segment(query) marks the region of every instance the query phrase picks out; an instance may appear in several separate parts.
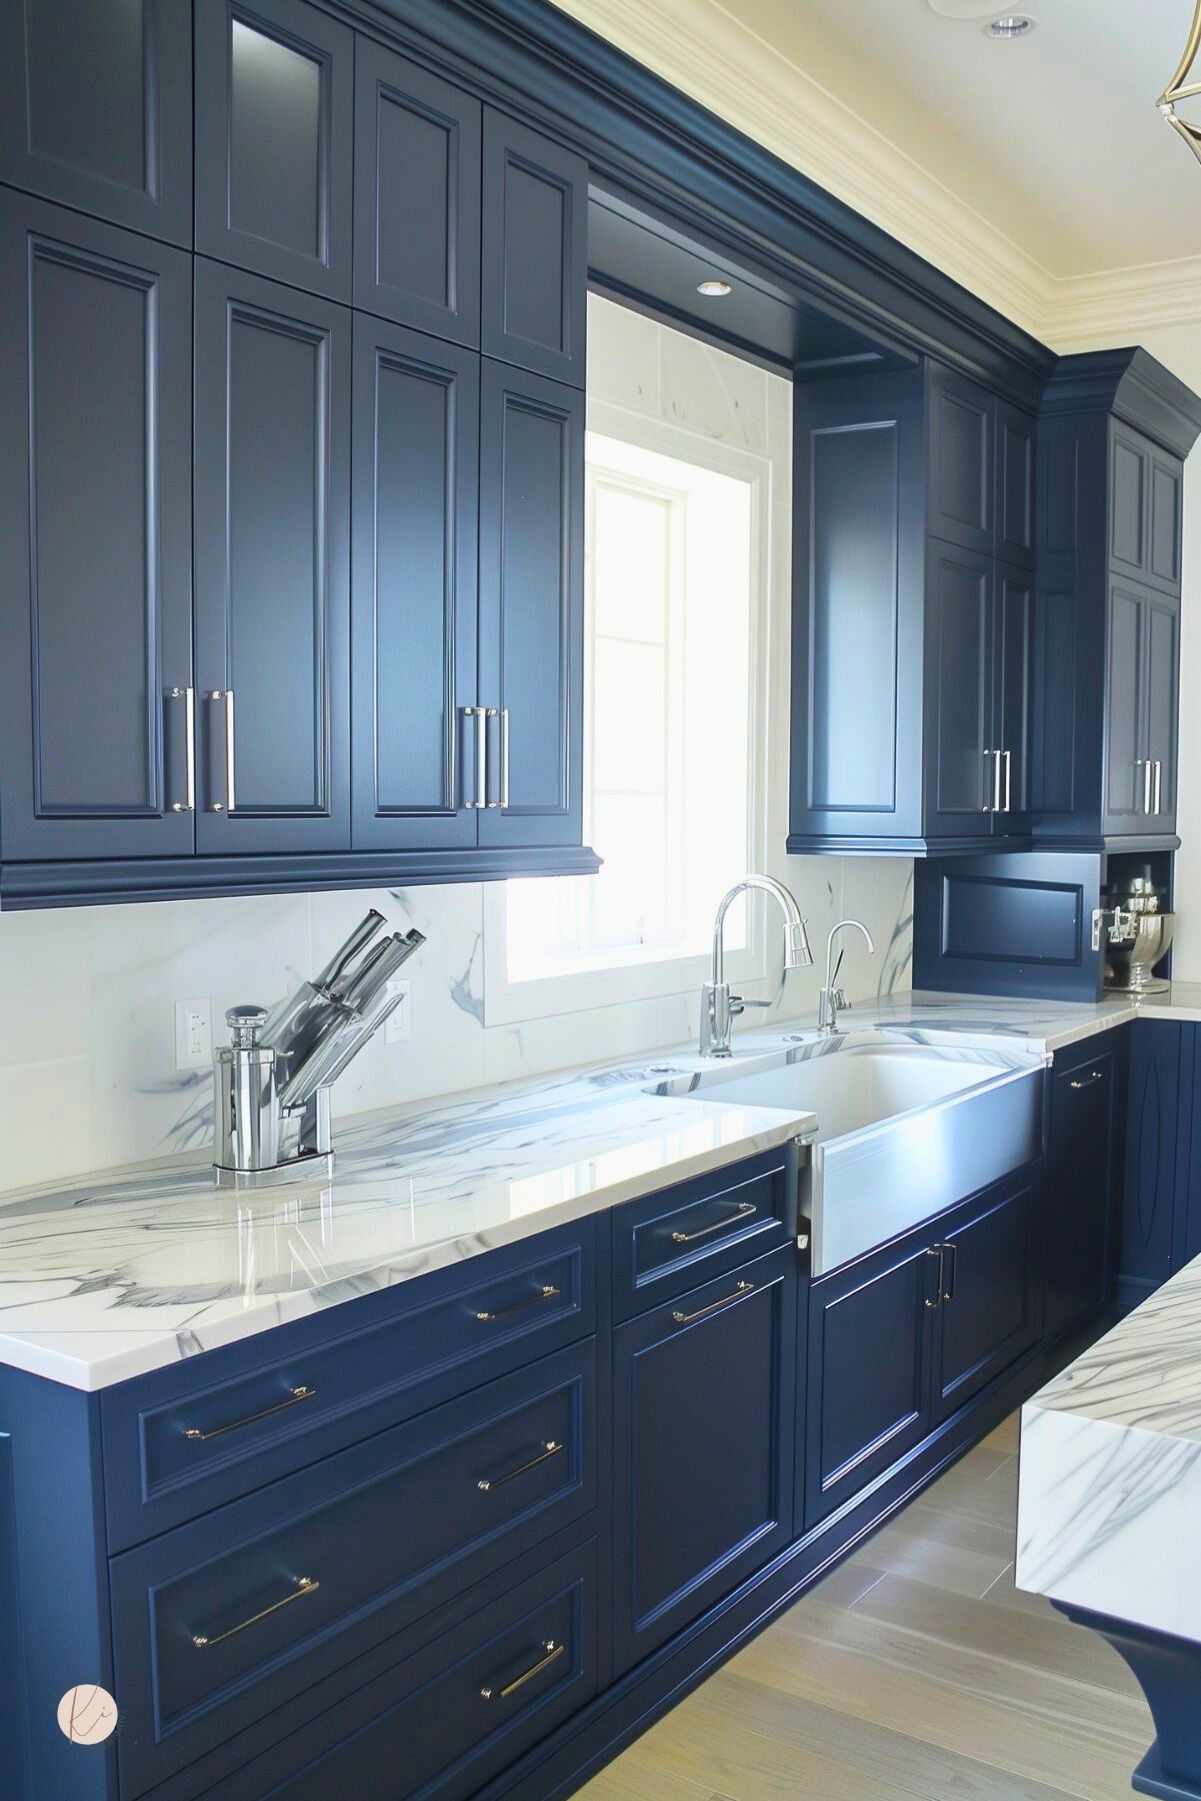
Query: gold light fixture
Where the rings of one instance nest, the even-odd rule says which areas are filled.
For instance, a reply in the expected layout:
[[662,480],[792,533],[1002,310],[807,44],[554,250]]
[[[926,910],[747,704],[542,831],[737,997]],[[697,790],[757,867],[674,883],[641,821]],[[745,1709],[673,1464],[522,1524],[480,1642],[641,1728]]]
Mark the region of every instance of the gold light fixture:
[[1188,81],[1201,48],[1201,0],[1197,0],[1195,13],[1188,39],[1178,67],[1157,103],[1162,116],[1183,139],[1201,162],[1201,127],[1179,117],[1175,110],[1177,103],[1201,95],[1201,81]]

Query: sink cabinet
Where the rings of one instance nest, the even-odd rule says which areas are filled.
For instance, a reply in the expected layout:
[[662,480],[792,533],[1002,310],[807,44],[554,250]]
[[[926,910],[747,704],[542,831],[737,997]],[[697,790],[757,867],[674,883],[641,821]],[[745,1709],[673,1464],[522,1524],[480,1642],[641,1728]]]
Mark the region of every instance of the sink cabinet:
[[1060,1054],[1053,1067],[1050,1088],[1048,1175],[1046,1204],[1047,1278],[1044,1331],[1051,1342],[1096,1313],[1111,1296],[1121,1198],[1125,1121],[1126,1034],[1119,1031],[1099,1035]]

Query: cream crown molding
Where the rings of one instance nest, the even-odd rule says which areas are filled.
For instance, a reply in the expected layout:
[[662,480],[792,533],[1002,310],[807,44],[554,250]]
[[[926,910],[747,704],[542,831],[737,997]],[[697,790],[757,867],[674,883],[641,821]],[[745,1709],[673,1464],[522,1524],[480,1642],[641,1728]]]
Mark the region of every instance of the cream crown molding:
[[1140,334],[1160,326],[1201,321],[1201,257],[1064,278],[1056,276],[846,104],[712,0],[556,0],[560,8],[808,176],[1018,324],[1060,351],[1136,341]]

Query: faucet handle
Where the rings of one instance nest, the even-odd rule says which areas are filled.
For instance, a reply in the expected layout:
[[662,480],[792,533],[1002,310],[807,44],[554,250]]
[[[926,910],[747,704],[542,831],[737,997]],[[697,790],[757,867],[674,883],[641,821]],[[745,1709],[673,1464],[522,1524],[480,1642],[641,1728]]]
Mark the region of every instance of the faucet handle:
[[248,1004],[228,1008],[225,1015],[226,1023],[231,1030],[234,1049],[250,1049],[257,1045],[258,1035],[268,1017],[267,1010],[258,1005]]

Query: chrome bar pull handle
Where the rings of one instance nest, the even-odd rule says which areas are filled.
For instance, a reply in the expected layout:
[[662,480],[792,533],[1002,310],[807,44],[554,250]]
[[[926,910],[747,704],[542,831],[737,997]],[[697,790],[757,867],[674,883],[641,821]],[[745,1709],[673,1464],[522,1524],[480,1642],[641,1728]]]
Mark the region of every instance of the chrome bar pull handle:
[[673,1309],[672,1318],[674,1322],[681,1325],[691,1323],[726,1307],[734,1303],[753,1291],[754,1284],[744,1280],[739,1282],[733,1292],[691,1313],[685,1313]]
[[478,1479],[476,1486],[480,1492],[488,1493],[508,1483],[532,1470],[562,1452],[564,1448],[563,1441],[551,1440],[543,1441],[543,1449],[535,1456],[498,1477]]
[[538,1292],[502,1309],[494,1311],[484,1310],[476,1311],[474,1316],[478,1322],[486,1323],[503,1319],[546,1301],[560,1297],[559,1287],[545,1283]]
[[462,708],[463,718],[474,723],[475,739],[475,790],[473,798],[464,799],[464,810],[475,810],[483,807],[485,803],[486,773],[486,753],[484,708],[469,705]]
[[985,767],[985,798],[981,808],[982,812],[987,813],[992,810],[987,796],[988,772],[988,765],[994,754],[992,750],[988,749],[983,752]]
[[291,1392],[278,1402],[257,1412],[221,1426],[205,1429],[193,1427],[182,1429],[182,1435],[188,1441],[201,1443],[210,1441],[268,1418],[315,1396],[317,1392],[316,1388],[306,1385],[292,1387]]
[[507,810],[510,803],[510,716],[508,707],[500,708],[500,746],[501,768],[500,809]]
[[[487,722],[498,717],[498,710],[493,707],[483,709],[484,721],[483,730],[486,742],[487,738],[488,726]],[[488,809],[496,809],[503,803],[499,800],[495,801],[485,796],[483,803]]]
[[935,1281],[935,1296],[931,1299],[928,1292],[924,1298],[924,1309],[933,1311],[939,1307],[943,1286],[943,1279],[942,1275],[944,1246],[928,1247],[925,1253],[926,1257],[936,1259],[938,1263],[938,1269]]
[[1005,794],[1003,811],[1008,814],[1012,811],[1012,752],[1007,749],[1003,752],[1005,775]]
[[195,812],[195,730],[194,689],[189,686],[185,688],[174,687],[169,690],[169,698],[184,701],[185,711],[186,800],[182,802],[173,802],[171,808],[173,812]]
[[214,801],[210,809],[215,812],[232,812],[235,807],[235,739],[234,694],[233,689],[213,690],[210,697],[215,704],[224,704],[225,764],[225,777],[226,797],[224,802]]
[[942,1301],[948,1303],[953,1302],[955,1296],[957,1265],[957,1248],[954,1242],[949,1241],[939,1249],[949,1255],[949,1278],[946,1273],[948,1265],[944,1260],[940,1270],[941,1296]]
[[1151,801],[1152,763],[1148,760],[1138,759],[1135,764],[1136,769],[1142,768],[1143,774],[1143,813],[1148,815],[1152,812]]
[[1162,811],[1162,761],[1157,759],[1154,764],[1154,813],[1158,816]]
[[1103,1080],[1103,1071],[1095,1070],[1085,1079],[1071,1079],[1070,1088],[1075,1091],[1083,1090]]
[[482,1699],[489,1701],[495,1698],[504,1700],[520,1689],[546,1669],[565,1653],[567,1647],[562,1643],[557,1643],[552,1639],[543,1641],[544,1656],[529,1669],[505,1686],[497,1689],[490,1685],[482,1687],[479,1692]]
[[739,1203],[735,1212],[693,1232],[673,1231],[671,1237],[673,1243],[687,1244],[706,1237],[713,1233],[738,1224],[758,1210],[756,1205],[748,1202]]
[[292,1592],[234,1626],[214,1636],[194,1633],[192,1643],[199,1649],[214,1647],[274,1614],[284,1607],[305,1596],[317,1592],[320,1582],[307,1576],[295,1578],[295,1588]]

